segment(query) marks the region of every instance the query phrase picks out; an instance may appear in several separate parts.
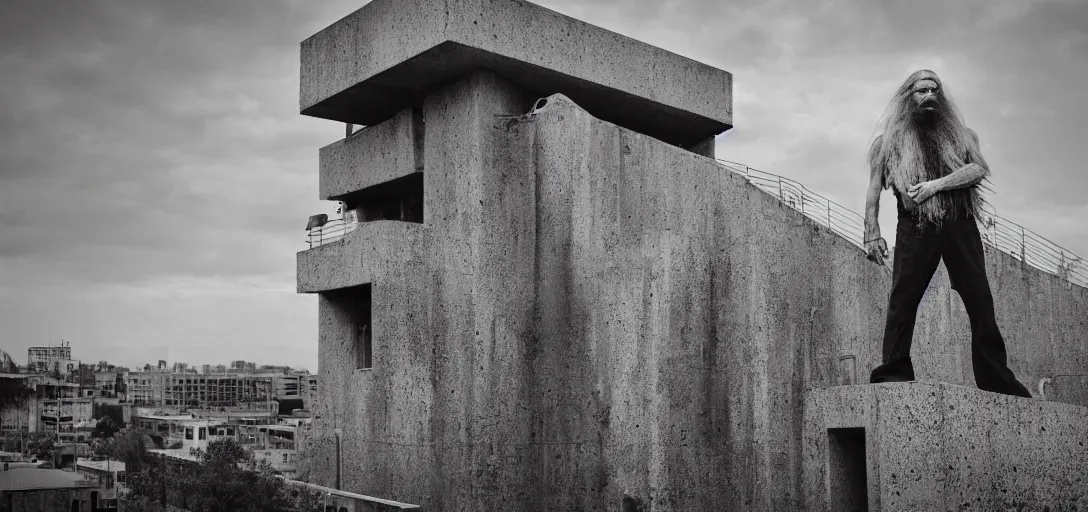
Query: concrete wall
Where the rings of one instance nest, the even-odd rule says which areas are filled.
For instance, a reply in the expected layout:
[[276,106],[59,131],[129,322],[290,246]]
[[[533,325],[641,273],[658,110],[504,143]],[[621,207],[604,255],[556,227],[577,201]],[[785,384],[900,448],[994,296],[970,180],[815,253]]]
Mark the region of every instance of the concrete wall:
[[[341,293],[318,296],[321,397],[308,438],[310,481],[332,486],[336,476],[334,429],[342,429],[343,489],[423,505],[430,510],[620,510],[624,500],[659,510],[799,510],[803,507],[802,422],[805,392],[840,382],[840,356],[855,355],[857,380],[865,380],[878,361],[891,270],[866,261],[858,248],[701,156],[596,119],[557,96],[540,113],[517,120],[495,115],[526,112],[533,99],[490,73],[478,73],[428,97],[423,107],[425,223],[369,222],[340,242],[299,253],[299,292],[319,292],[367,283],[372,285],[374,368],[355,369],[352,315]],[[1060,369],[1074,371],[1088,363],[1088,293],[992,253],[988,265],[1013,368],[1026,384]],[[957,383],[971,382],[966,315],[942,275],[927,294],[916,332],[917,375]]]
[[[853,496],[852,488],[867,494],[867,510],[964,510],[981,511],[1012,510],[1085,510],[1088,506],[1088,408],[1007,396],[942,383],[918,382],[908,383],[837,387],[810,393],[806,401],[804,457],[807,511],[847,511],[843,498]],[[828,429],[850,429],[864,436],[854,447],[836,438],[842,432]],[[846,457],[830,456],[834,451],[846,452]],[[856,456],[861,468],[849,461]]]

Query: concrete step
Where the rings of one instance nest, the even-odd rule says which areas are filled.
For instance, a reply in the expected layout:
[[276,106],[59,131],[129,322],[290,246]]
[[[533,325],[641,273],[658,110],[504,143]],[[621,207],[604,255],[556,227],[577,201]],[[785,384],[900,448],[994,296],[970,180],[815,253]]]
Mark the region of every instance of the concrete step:
[[806,397],[804,416],[803,470],[806,510],[848,510],[1080,510],[1088,509],[1088,408],[1072,405],[1003,395],[945,383],[917,382],[842,386],[810,391]]

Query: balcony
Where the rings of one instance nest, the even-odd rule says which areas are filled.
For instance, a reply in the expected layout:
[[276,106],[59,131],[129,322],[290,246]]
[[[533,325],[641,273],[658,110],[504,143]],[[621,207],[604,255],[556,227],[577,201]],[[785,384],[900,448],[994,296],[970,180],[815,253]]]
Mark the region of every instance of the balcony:
[[356,217],[352,215],[343,218],[328,220],[326,215],[322,214],[312,216],[306,230],[308,248],[312,248],[341,240],[346,235],[356,230],[359,225]]

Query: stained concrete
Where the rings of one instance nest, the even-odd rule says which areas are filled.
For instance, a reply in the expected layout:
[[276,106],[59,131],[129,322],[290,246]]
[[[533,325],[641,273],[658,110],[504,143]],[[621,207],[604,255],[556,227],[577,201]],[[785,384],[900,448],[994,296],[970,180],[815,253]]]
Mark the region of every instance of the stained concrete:
[[[540,91],[498,71],[479,70],[410,94],[424,129],[413,133],[426,213],[422,223],[371,221],[339,241],[298,255],[298,290],[318,294],[321,395],[312,429],[304,436],[312,482],[332,486],[336,478],[335,431],[342,431],[343,489],[418,504],[430,510],[620,510],[625,504],[650,510],[802,510],[805,504],[803,418],[806,392],[865,379],[878,362],[891,271],[866,260],[859,248],[702,156],[699,141],[682,149],[665,137],[626,128],[583,109],[573,95],[550,96],[540,110],[526,116]],[[1029,388],[1045,376],[1077,373],[1088,364],[1088,293],[999,253],[987,252],[987,268],[1012,367]],[[919,377],[971,384],[968,320],[941,267],[922,304],[913,352]],[[411,0],[401,12],[378,0],[376,8],[333,30],[363,46],[326,46],[314,39],[304,44],[304,66],[318,66],[337,92],[364,75],[378,85],[382,71],[357,71],[344,55],[378,55],[389,61],[404,52],[395,44],[379,45],[352,30],[395,30],[376,26],[383,15],[396,24],[435,22]],[[349,189],[376,181],[352,173],[394,176],[405,172],[404,159],[364,155],[404,154],[412,144],[373,137],[352,140],[351,155],[321,169],[351,197],[366,195]],[[349,287],[370,283],[374,368],[356,369],[357,300]],[[387,97],[361,94],[329,109],[366,109],[383,98],[405,111],[394,86]],[[1051,398],[1075,403],[1085,394],[1075,379],[1053,380]],[[373,114],[375,133],[397,134],[398,120]],[[653,91],[645,100],[669,102],[669,96]],[[344,66],[307,63],[318,58]]]
[[[868,510],[966,510],[983,511],[1006,510],[1085,510],[1088,504],[1088,408],[1001,395],[933,381],[889,384],[834,387],[809,393],[805,405],[804,462],[806,511],[840,510],[843,493],[831,491],[843,477],[867,489]],[[834,455],[840,444],[828,430],[850,427],[864,428],[865,443],[862,450],[867,473],[845,472]]]
[[[340,242],[299,253],[299,290],[317,292],[373,282],[375,368],[354,370],[348,332],[325,298],[319,302],[322,397],[314,429],[315,458],[329,462],[333,428],[344,430],[344,488],[441,510],[512,508],[522,510],[618,510],[625,496],[652,504],[653,510],[797,510],[803,506],[802,414],[805,392],[839,383],[841,355],[854,353],[859,380],[878,363],[889,270],[866,261],[860,250],[710,160],[597,119],[564,98],[554,96],[540,113],[520,119],[497,118],[494,114],[528,110],[534,99],[495,75],[482,72],[435,93],[426,103],[425,200],[429,212],[425,224],[369,222]],[[991,255],[988,268],[995,290],[1017,286],[1050,291],[1050,306],[1024,309],[1022,297],[998,294],[998,317],[1010,344],[1010,364],[1026,382],[1053,368],[1049,354],[1064,353],[1073,362],[1086,354],[1084,332],[1073,329],[1086,313],[1084,291],[1055,285],[1044,276]],[[924,302],[916,344],[919,374],[964,383],[965,315],[951,304],[945,277],[939,275]],[[330,486],[334,467],[315,463],[314,482]],[[1010,310],[1027,326],[1008,327]],[[1023,331],[1065,334],[1028,337]]]
[[426,93],[479,67],[491,70],[539,97],[562,91],[598,117],[683,147],[697,145],[732,126],[732,75],[723,71],[521,0],[375,0],[304,41],[301,46],[301,84],[300,107],[303,114],[350,123],[374,126],[409,106],[421,104]]
[[381,125],[367,127],[345,138],[321,148],[319,152],[319,198],[324,200],[339,199],[352,193],[377,185],[395,180],[423,170],[423,124],[422,113],[408,107]]

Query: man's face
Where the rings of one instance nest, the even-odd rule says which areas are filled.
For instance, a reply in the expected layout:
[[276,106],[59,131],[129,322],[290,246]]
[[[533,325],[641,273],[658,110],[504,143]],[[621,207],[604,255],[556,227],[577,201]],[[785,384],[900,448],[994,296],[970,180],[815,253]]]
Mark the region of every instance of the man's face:
[[924,78],[917,81],[913,86],[912,97],[918,110],[922,112],[932,112],[936,110],[938,95],[940,92],[938,84],[934,79]]

